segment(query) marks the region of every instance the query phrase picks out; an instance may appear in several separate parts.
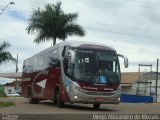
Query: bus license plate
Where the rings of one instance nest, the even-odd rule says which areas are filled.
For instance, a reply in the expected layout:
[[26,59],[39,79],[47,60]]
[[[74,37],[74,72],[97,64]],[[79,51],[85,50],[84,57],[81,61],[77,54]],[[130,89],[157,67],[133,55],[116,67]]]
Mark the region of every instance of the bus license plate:
[[104,98],[96,98],[96,101],[100,102],[104,101]]

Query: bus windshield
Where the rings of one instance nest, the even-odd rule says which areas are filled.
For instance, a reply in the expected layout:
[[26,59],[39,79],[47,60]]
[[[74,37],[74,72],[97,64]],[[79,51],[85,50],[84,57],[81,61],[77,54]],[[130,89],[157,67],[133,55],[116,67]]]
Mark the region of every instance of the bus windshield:
[[110,52],[96,51],[77,49],[73,49],[73,52],[74,50],[76,55],[75,62],[73,69],[73,78],[75,81],[79,81],[86,82],[94,84],[108,84],[119,83],[120,81],[120,70],[118,58],[115,52]]

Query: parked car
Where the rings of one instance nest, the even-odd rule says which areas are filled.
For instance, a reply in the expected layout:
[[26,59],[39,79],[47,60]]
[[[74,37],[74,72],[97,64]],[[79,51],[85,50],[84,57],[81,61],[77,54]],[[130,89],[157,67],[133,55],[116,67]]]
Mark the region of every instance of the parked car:
[[17,97],[21,95],[17,93],[6,93],[6,96],[17,96]]

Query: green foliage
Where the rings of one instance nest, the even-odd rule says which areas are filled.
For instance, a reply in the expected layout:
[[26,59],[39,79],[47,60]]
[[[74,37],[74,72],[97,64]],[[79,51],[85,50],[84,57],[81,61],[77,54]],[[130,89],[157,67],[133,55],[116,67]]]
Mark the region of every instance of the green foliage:
[[3,91],[4,91],[5,87],[4,89],[4,86],[0,85],[0,90]]
[[6,97],[5,93],[4,92],[4,86],[1,86],[0,84],[0,97]]
[[8,107],[14,105],[16,105],[12,102],[6,102],[0,101],[0,107]]
[[[14,105],[14,103],[12,102],[8,102],[0,101],[0,107],[6,107]],[[0,84],[0,97],[6,97],[6,96],[4,92],[4,86],[1,86]]]
[[56,38],[64,40],[68,37],[67,36],[73,35],[84,36],[85,34],[85,32],[83,28],[78,24],[76,22],[78,15],[78,13],[73,13],[65,14],[61,7],[61,2],[57,2],[54,6],[54,4],[49,4],[45,6],[44,10],[39,8],[38,9],[34,9],[32,14],[30,18],[29,19],[29,26],[26,28],[28,32],[28,34],[37,32],[37,36],[34,40],[35,43],[38,43],[47,41],[50,39],[54,40],[53,41],[53,45],[57,44],[56,43]]
[[16,60],[12,57],[11,53],[9,53],[6,49],[11,46],[9,45],[11,44],[4,42],[0,44],[0,64],[3,64],[1,63],[11,61],[16,62]]

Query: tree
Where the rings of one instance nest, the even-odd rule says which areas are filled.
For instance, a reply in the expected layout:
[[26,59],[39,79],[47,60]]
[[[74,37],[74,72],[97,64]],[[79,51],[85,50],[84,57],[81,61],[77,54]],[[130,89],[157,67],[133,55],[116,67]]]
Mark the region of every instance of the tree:
[[11,61],[16,62],[16,58],[15,60],[12,56],[11,53],[10,53],[7,51],[6,50],[9,46],[10,48],[10,44],[5,42],[4,41],[1,45],[0,43],[0,63],[1,65],[4,61],[5,62]]
[[45,6],[44,10],[39,8],[38,9],[34,9],[32,14],[30,18],[29,19],[29,26],[26,28],[28,32],[28,34],[37,32],[37,36],[34,40],[34,42],[39,44],[40,42],[44,42],[50,40],[50,39],[53,40],[53,45],[57,44],[56,43],[57,38],[60,39],[65,40],[68,36],[73,35],[83,36],[85,35],[85,31],[84,30],[79,24],[75,23],[77,19],[78,15],[78,13],[73,13],[65,14],[61,7],[61,2],[57,2],[54,6],[54,4],[49,4]]

